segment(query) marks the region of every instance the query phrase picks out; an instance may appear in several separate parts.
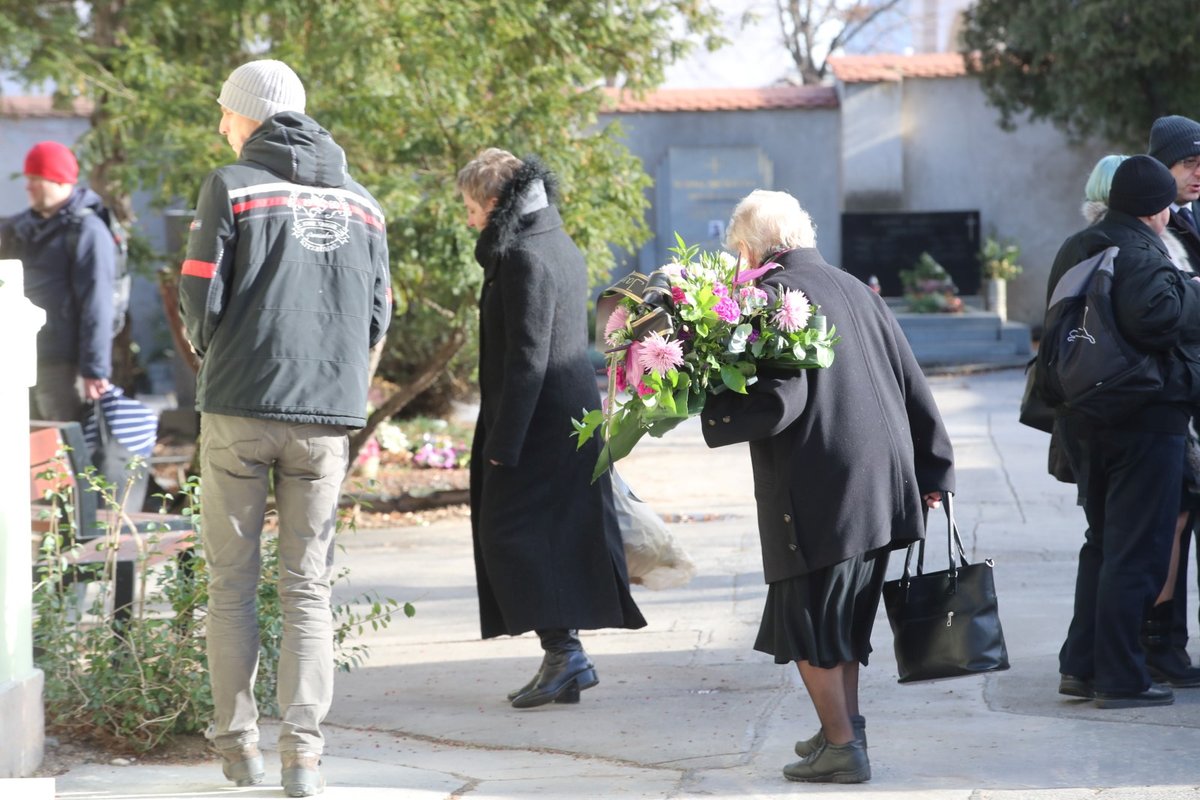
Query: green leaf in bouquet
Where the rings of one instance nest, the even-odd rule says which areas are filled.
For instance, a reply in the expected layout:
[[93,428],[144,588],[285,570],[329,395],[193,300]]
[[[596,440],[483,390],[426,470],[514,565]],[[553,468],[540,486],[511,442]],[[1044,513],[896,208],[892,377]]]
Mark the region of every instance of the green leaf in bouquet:
[[584,413],[582,420],[571,419],[575,432],[570,435],[578,437],[577,449],[583,448],[603,423],[605,418],[603,411],[597,409]]
[[597,478],[618,461],[628,455],[637,443],[649,431],[635,418],[624,418],[619,421],[614,420],[617,424],[610,426],[610,437],[602,449],[593,472],[592,480],[593,484]]
[[818,367],[823,368],[827,368],[832,365],[834,358],[834,352],[833,348],[823,343],[814,344],[814,359]]
[[796,342],[792,348],[792,356],[798,361],[803,361],[806,357],[806,348],[803,342],[801,340],[800,342]]
[[721,376],[723,384],[730,390],[743,394],[747,394],[746,387],[746,377],[736,365],[722,365],[721,370]]
[[765,339],[761,337],[750,345],[750,349],[751,353],[756,359],[761,358],[764,349],[767,343]]
[[698,320],[695,325],[696,333],[699,338],[704,338],[708,336],[710,331],[709,325],[704,320]]
[[738,354],[745,352],[749,337],[753,330],[750,324],[743,323],[735,327],[731,335],[728,347],[728,352]]
[[707,393],[701,389],[698,391],[689,391],[687,402],[687,411],[689,416],[695,416],[700,414],[704,409]]
[[674,417],[657,420],[650,424],[646,432],[655,438],[660,438],[668,432],[676,427],[687,418],[685,416]]

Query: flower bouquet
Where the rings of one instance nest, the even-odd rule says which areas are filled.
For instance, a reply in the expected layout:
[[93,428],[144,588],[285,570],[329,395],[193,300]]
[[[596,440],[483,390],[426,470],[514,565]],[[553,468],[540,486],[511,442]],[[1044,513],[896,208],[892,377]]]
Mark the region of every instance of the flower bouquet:
[[774,298],[754,281],[780,265],[768,262],[755,269],[740,271],[733,257],[689,246],[677,234],[673,260],[648,278],[634,273],[604,293],[597,309],[597,341],[604,340],[609,390],[602,409],[587,413],[582,420],[572,420],[580,448],[598,431],[605,442],[593,473],[593,480],[628,453],[646,433],[658,438],[684,420],[702,412],[707,396],[728,390],[746,394],[760,367],[805,369],[829,367],[833,362],[836,331],[800,291],[784,290]]

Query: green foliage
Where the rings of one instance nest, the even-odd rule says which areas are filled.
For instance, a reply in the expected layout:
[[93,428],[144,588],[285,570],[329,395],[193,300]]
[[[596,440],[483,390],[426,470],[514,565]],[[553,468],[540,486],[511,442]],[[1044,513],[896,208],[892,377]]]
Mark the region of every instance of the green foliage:
[[1195,57],[1200,41],[1194,4],[1186,0],[1158,0],[1138,3],[1121,0],[981,0],[966,10],[962,44],[969,68],[978,73],[988,101],[1000,111],[1002,126],[1011,130],[1027,111],[1032,120],[1046,119],[1076,139],[1095,137],[1127,152],[1144,152],[1153,119],[1166,114],[1189,114],[1200,105],[1200,66]]
[[1007,281],[1015,278],[1024,270],[1019,263],[1020,255],[1020,248],[1014,243],[988,236],[979,254],[982,276],[986,279],[990,279]]
[[[175,734],[201,732],[213,713],[205,644],[208,569],[198,540],[200,480],[192,476],[182,488],[193,525],[192,550],[184,556],[163,561],[155,555],[166,528],[144,534],[130,533],[141,538],[136,583],[143,595],[126,621],[118,619],[111,609],[116,561],[110,557],[105,564],[74,566],[69,558],[74,538],[71,489],[51,496],[50,514],[54,529],[43,539],[33,596],[35,613],[34,638],[36,661],[45,674],[44,700],[47,723],[54,728],[140,751],[152,750]],[[264,580],[260,581],[257,602],[260,656],[255,696],[262,714],[277,714],[278,659],[282,632],[282,612],[275,578],[279,561],[277,536],[262,536]],[[357,638],[367,630],[387,627],[396,611],[412,617],[414,607],[370,593],[333,606],[336,668],[345,671],[362,664],[370,652]],[[118,509],[114,488],[90,466],[83,476],[85,490],[95,491],[110,510]],[[104,530],[105,548],[115,550],[118,530]],[[89,584],[98,588],[89,603],[79,589]],[[335,583],[349,573],[344,567],[334,578]],[[153,578],[149,574],[151,563],[157,561]],[[163,496],[164,508],[174,499]]]
[[[157,188],[162,202],[192,201],[206,172],[233,157],[218,132],[217,94],[230,69],[253,57],[277,57],[294,66],[307,86],[309,111],[344,147],[355,178],[374,193],[387,215],[397,314],[380,372],[400,384],[423,372],[449,328],[474,325],[474,304],[481,276],[473,258],[474,239],[453,184],[456,171],[488,145],[541,156],[561,179],[561,203],[566,229],[585,253],[593,277],[607,276],[613,265],[611,246],[634,249],[648,234],[642,221],[649,178],[621,141],[617,125],[596,126],[606,83],[619,82],[636,91],[659,84],[666,66],[686,50],[692,37],[710,35],[715,23],[707,0],[370,0],[332,4],[323,0],[198,0],[184,4],[160,0],[29,4],[27,0],[0,0],[0,65],[32,84],[53,79],[63,100],[81,96],[97,102],[85,149],[94,185],[106,196],[123,195],[139,187]],[[442,380],[461,382],[474,371],[471,353],[452,361]]]
[[904,296],[911,310],[918,313],[955,312],[962,310],[962,301],[957,295],[957,286],[942,265],[935,260],[928,252],[923,252],[911,270],[901,270],[899,274],[904,292]]

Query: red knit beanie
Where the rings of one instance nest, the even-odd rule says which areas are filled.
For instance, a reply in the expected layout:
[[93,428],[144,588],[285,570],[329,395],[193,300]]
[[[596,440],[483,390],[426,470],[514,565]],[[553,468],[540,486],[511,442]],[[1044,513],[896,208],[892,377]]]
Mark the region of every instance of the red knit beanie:
[[25,176],[36,176],[59,184],[74,184],[78,182],[79,169],[77,161],[71,150],[64,145],[53,141],[43,141],[34,145],[26,155],[24,170]]

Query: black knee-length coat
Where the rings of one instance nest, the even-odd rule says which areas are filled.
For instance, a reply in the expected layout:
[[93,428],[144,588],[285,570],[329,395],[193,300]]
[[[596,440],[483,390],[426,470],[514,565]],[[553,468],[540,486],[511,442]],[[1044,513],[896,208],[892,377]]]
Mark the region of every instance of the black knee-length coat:
[[[505,187],[476,246],[476,257],[485,271],[480,300],[480,411],[473,441],[471,467],[471,517],[483,638],[548,629],[640,628],[646,623],[630,595],[623,548],[612,504],[611,483],[607,475],[592,485],[589,478],[599,452],[594,441],[577,452],[570,421],[599,406],[596,378],[588,356],[587,327],[588,280],[583,257],[563,228],[547,172],[531,159]],[[550,202],[540,201],[542,187],[550,188]]]
[[728,392],[709,398],[702,416],[703,431],[709,447],[749,441],[765,577],[768,583],[810,572],[867,552],[904,547],[924,536],[922,495],[931,491],[954,491],[953,448],[923,375],[896,320],[883,301],[856,278],[826,263],[815,248],[798,248],[769,259],[783,266],[766,274],[761,283],[769,292],[801,289],[840,334],[833,364],[827,369],[763,372],[745,395]]

